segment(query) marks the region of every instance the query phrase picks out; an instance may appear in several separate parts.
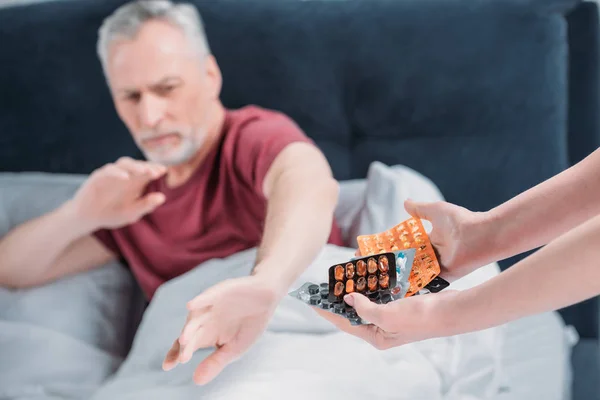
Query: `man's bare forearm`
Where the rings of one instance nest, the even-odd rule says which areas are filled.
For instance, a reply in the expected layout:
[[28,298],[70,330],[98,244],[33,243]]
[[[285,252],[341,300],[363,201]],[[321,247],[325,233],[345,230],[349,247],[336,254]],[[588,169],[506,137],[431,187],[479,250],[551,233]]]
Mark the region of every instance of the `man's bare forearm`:
[[442,333],[449,335],[488,328],[530,315],[560,309],[600,294],[600,215],[574,229],[485,283],[461,293],[452,301],[444,306],[446,312],[441,312],[444,323],[449,329]]
[[29,221],[13,229],[6,235],[0,239],[0,285],[17,286],[21,282],[38,273],[47,270],[67,247],[76,240],[91,232],[79,219],[68,201],[55,210],[40,217]]
[[268,204],[266,223],[262,242],[258,250],[257,267],[253,274],[264,276],[277,284],[283,293],[315,258],[326,243],[330,234],[333,221],[334,210],[337,203],[339,190],[337,182],[331,177],[327,175],[316,176],[293,172],[286,175],[282,175],[275,185]]
[[600,149],[590,156],[571,168],[504,203],[487,213],[491,233],[493,237],[488,241],[493,248],[493,261],[506,258],[544,245],[600,213]]

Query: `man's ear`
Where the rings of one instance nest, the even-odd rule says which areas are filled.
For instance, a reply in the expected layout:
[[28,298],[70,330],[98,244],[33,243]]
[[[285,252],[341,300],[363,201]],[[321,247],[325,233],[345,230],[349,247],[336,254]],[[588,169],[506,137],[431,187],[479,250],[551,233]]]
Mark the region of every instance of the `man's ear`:
[[220,69],[216,60],[213,55],[208,55],[206,61],[206,70],[208,78],[208,84],[211,96],[214,99],[219,99],[222,87],[222,77]]

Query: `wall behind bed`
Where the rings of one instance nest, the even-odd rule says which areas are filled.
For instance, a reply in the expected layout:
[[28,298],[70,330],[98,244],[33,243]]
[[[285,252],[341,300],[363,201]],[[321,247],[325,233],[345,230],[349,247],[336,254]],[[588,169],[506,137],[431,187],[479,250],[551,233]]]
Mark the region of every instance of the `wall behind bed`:
[[[475,210],[486,210],[554,175],[586,155],[598,145],[598,99],[597,10],[594,3],[581,4],[576,0],[481,0],[467,3],[459,0],[250,1],[227,0],[214,2],[199,1],[212,48],[224,74],[223,100],[230,108],[252,103],[284,111],[294,118],[327,154],[337,179],[363,178],[371,161],[407,165],[427,175],[439,186],[448,200]],[[86,173],[123,155],[142,157],[114,111],[95,52],[96,32],[103,18],[124,1],[63,0],[0,10],[0,171],[36,171]],[[575,324],[582,336],[597,336],[595,301],[562,311],[567,321]],[[514,263],[514,259],[501,262],[503,269]]]

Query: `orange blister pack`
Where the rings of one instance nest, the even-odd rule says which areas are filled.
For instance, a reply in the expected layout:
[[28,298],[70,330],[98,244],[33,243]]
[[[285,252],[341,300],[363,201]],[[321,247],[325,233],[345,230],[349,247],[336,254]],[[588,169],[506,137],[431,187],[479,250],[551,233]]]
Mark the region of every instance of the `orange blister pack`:
[[411,248],[415,248],[416,252],[411,272],[408,280],[410,285],[405,297],[411,296],[423,289],[440,274],[440,266],[429,238],[425,230],[423,225],[419,219],[411,218],[381,233],[369,235],[361,235],[357,237],[358,245],[361,256],[368,256]]

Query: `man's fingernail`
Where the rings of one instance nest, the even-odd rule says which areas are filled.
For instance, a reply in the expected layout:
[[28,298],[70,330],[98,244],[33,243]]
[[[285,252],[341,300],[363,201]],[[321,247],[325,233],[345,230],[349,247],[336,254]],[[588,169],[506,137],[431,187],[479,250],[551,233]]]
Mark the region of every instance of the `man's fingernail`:
[[344,300],[348,305],[353,306],[354,304],[354,300],[352,296],[350,295],[346,295],[344,298]]

